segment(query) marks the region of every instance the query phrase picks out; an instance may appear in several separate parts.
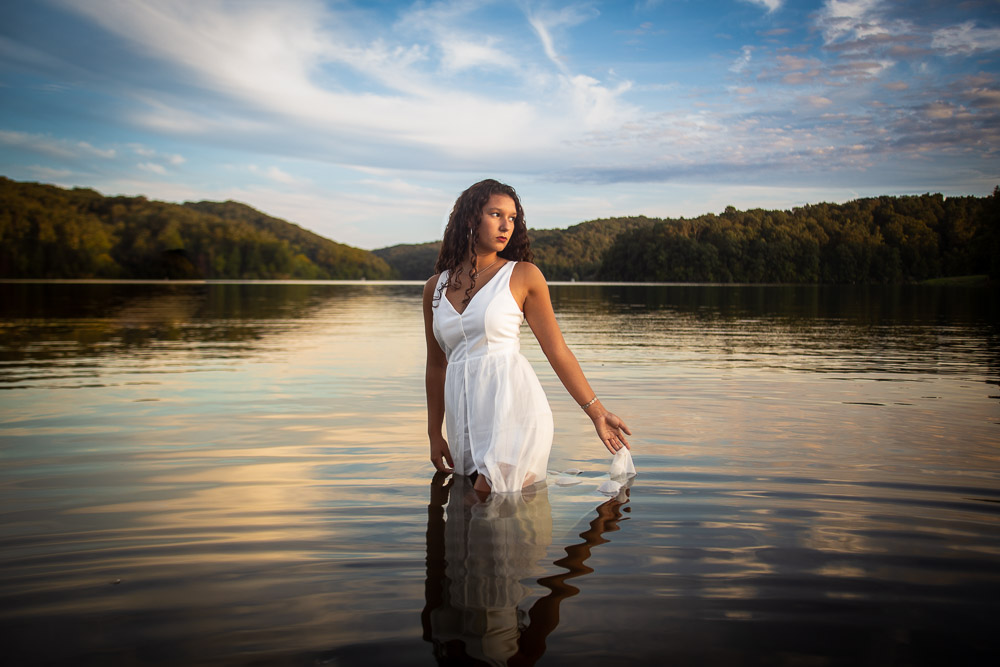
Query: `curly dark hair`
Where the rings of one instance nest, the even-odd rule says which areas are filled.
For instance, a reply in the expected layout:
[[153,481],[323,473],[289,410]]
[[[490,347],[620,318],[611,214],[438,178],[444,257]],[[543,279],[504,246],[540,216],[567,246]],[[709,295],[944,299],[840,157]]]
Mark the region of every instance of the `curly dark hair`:
[[477,261],[473,240],[477,238],[483,209],[493,194],[508,195],[515,203],[516,215],[513,231],[507,246],[497,255],[507,260],[532,262],[533,258],[522,206],[517,194],[512,187],[492,179],[486,179],[467,188],[457,199],[449,217],[435,268],[435,273],[449,271],[448,278],[439,288],[434,298],[435,305],[449,287],[458,285],[458,279],[463,273],[462,263],[467,258],[471,258],[472,268],[469,285],[465,292],[464,305],[471,301],[471,293],[475,286]]

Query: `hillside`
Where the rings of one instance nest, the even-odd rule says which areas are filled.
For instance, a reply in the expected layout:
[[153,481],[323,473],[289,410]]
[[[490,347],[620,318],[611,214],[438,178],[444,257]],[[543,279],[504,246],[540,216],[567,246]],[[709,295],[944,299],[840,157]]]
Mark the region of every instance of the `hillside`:
[[[597,278],[605,253],[620,233],[641,227],[650,226],[657,220],[640,216],[634,217],[596,220],[580,223],[565,229],[529,229],[529,236],[536,263],[549,280],[593,280]],[[432,275],[440,246],[440,241],[420,244],[401,244],[374,250],[374,254],[384,259],[402,279],[423,280]]]
[[[1000,275],[1000,187],[989,197],[944,197],[939,194],[861,199],[841,204],[815,204],[784,211],[726,209],[721,215],[707,214],[691,219],[658,219],[641,216],[593,220],[562,229],[529,230],[536,262],[550,280],[605,280],[635,282],[901,283],[976,274]],[[399,278],[421,280],[432,274],[440,242],[396,245],[370,252],[328,240],[298,226],[235,202],[164,203],[140,197],[106,197],[93,190],[16,182],[0,176],[0,278],[305,279]]]
[[[861,199],[841,204],[813,204],[788,211],[756,209],[741,212],[730,206],[721,215],[707,214],[691,219],[663,219],[639,217],[610,218],[581,223],[565,229],[529,230],[536,263],[550,280],[604,280],[630,282],[664,282],[892,284],[974,274],[988,274],[995,280],[1000,272],[1000,187],[989,197],[944,197],[939,194]],[[399,245],[375,251],[403,276],[420,280],[432,274],[438,243]]]
[[605,254],[599,274],[605,280],[622,281],[871,284],[900,284],[950,276],[989,274],[995,279],[1000,271],[1000,187],[989,197],[944,197],[939,194],[859,199],[842,204],[815,204],[787,211],[737,210],[730,206],[720,215],[707,214],[691,220],[667,220],[620,234]]
[[393,278],[392,269],[380,258],[367,251],[331,241],[288,222],[267,215],[238,202],[204,202],[176,204],[148,200],[144,197],[108,197],[87,188],[69,190],[49,185],[17,182],[0,176],[0,277],[13,278],[330,279]]
[[401,279],[412,280],[425,280],[433,274],[433,269],[439,253],[440,241],[419,244],[400,244],[371,251],[377,256],[385,260]]
[[620,234],[653,225],[657,220],[641,216],[593,220],[562,229],[528,230],[536,263],[549,280],[594,280],[598,278],[605,254]]

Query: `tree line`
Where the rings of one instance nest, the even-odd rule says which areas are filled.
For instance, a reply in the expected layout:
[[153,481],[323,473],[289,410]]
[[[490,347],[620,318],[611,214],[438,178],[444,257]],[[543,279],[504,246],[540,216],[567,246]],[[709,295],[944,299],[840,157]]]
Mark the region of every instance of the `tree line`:
[[[550,280],[600,280],[634,282],[836,283],[841,284],[900,283],[974,274],[1000,275],[1000,186],[988,197],[944,197],[939,194],[866,198],[840,204],[823,203],[786,210],[727,210],[690,219],[665,219],[640,216],[593,220],[562,229],[529,230],[536,263]],[[370,252],[340,244],[236,202],[163,203],[140,197],[106,197],[90,189],[67,189],[33,183],[21,183],[0,177],[0,278],[380,279],[384,278],[425,279],[432,274],[440,242],[395,245]]]
[[23,183],[0,177],[0,277],[14,278],[253,279],[381,279],[395,276],[392,268],[371,252],[331,241],[288,222],[264,214],[238,202],[205,202],[173,204],[136,197],[107,197],[87,188],[66,189],[34,183]]
[[598,277],[604,280],[686,282],[888,284],[919,281],[939,277],[981,274],[998,275],[1000,252],[1000,187],[990,197],[944,197],[939,194],[861,199],[842,204],[815,204],[787,211],[739,210],[729,207],[720,215],[707,214],[691,220],[662,220],[620,234],[604,254]]
[[[597,280],[605,253],[619,235],[626,231],[653,224],[654,220],[642,216],[595,220],[582,223],[563,229],[529,229],[529,237],[534,257],[534,263],[538,265],[549,280]],[[440,247],[440,241],[417,244],[401,244],[374,250],[374,253],[390,264],[400,278],[410,280],[425,280],[433,274]]]
[[[866,198],[840,204],[821,203],[788,210],[738,210],[729,206],[721,215],[707,214],[691,219],[624,217],[588,221],[562,230],[529,230],[536,263],[550,280],[646,282],[897,284],[951,276],[987,274],[996,279],[1000,273],[1000,187],[989,197],[944,197],[939,194]],[[421,279],[431,276],[438,243],[409,246],[402,245],[378,251],[404,278]]]

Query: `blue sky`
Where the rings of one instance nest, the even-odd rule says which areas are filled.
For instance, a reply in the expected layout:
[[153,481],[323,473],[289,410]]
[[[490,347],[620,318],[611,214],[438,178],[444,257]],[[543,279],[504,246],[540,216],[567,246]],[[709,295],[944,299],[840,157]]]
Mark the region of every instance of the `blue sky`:
[[366,248],[439,239],[450,206],[462,188],[484,177],[499,177],[519,190],[532,227],[551,228],[611,215],[690,216],[736,208],[778,208],[882,194],[987,195],[1000,181],[1000,3],[994,1],[786,0],[583,2],[361,2],[306,0],[10,0],[0,8],[0,175],[172,201],[236,199],[337,240]]

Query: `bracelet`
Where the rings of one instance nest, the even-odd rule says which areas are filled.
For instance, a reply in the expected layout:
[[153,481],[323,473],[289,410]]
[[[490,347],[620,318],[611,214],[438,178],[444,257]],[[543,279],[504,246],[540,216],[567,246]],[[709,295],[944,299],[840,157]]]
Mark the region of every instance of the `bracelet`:
[[583,410],[585,410],[595,403],[598,399],[596,395],[591,400],[584,404],[580,406]]

